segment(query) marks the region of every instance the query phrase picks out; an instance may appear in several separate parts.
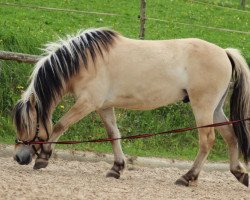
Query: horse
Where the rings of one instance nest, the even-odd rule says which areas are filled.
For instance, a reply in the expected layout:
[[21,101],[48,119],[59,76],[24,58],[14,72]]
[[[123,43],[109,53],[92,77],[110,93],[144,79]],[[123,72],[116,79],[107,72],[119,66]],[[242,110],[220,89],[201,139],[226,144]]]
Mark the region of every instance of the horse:
[[[33,168],[38,169],[45,168],[48,164],[54,145],[48,144],[40,144],[27,145],[27,141],[41,141],[56,142],[69,127],[89,114],[95,111],[100,115],[109,138],[119,138],[120,134],[116,121],[115,108],[122,108],[136,110],[146,110],[155,109],[182,100],[190,102],[197,126],[201,126],[213,123],[228,121],[222,109],[232,81],[233,87],[230,102],[230,120],[244,119],[249,116],[250,90],[250,73],[248,65],[239,50],[231,48],[224,49],[216,45],[203,40],[193,38],[185,39],[157,40],[139,40],[126,38],[116,31],[106,28],[98,28],[79,31],[76,35],[67,37],[45,46],[43,57],[37,62],[31,75],[30,84],[13,109],[13,120],[17,136],[14,153],[14,158],[20,165],[28,165],[37,154]],[[192,166],[189,171],[174,182],[178,185],[189,186],[197,183],[199,174],[215,141],[215,129],[218,129],[228,146],[231,172],[241,184],[248,186],[249,180],[246,168],[239,160],[240,152],[243,156],[244,160],[247,164],[250,157],[250,135],[248,122],[244,121],[240,123],[213,128],[209,127],[198,130],[199,142],[199,150]],[[119,139],[111,142],[114,155],[114,163],[112,167],[107,173],[106,177],[120,178],[121,174],[125,167],[125,157]],[[75,98],[75,103],[65,115],[53,126],[52,119],[52,114],[65,94],[73,94]]]

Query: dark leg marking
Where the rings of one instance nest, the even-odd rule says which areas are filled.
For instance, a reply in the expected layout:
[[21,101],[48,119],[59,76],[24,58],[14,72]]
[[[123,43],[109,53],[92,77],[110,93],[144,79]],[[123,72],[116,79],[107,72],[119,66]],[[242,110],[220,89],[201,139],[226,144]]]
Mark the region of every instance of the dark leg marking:
[[42,168],[46,168],[48,164],[48,160],[41,158],[37,158],[35,162],[35,166],[34,164],[33,169],[37,170]]
[[[35,164],[33,168],[33,169],[37,169],[46,168],[48,164],[48,161],[51,156],[52,152],[51,145],[48,146],[48,151],[42,144],[41,146],[41,151],[35,162]],[[64,130],[64,126],[60,123],[59,123],[54,126],[53,133],[56,132],[54,133],[59,133],[63,131]]]
[[233,175],[235,176],[238,181],[247,187],[249,186],[249,178],[248,173],[245,173],[243,172],[230,170]]
[[43,144],[41,147],[41,151],[35,162],[35,166],[34,164],[33,169],[37,169],[46,168],[48,164],[48,161],[52,154],[52,150],[48,151],[45,151],[44,147],[43,149]]
[[198,175],[194,175],[194,173],[192,169],[189,171],[175,182],[176,185],[185,186],[192,186],[196,185],[198,179]]
[[106,177],[112,177],[118,179],[120,178],[120,171],[122,171],[125,167],[125,163],[124,161],[120,162],[122,163],[115,161],[113,166],[109,172],[107,173]]

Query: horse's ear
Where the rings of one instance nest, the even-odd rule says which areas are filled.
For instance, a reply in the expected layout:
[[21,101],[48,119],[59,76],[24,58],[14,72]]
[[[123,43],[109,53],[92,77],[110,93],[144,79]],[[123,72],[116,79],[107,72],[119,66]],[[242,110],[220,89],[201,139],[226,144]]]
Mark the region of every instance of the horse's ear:
[[29,98],[31,106],[34,108],[36,106],[36,102],[35,95],[32,93],[30,96],[30,100]]

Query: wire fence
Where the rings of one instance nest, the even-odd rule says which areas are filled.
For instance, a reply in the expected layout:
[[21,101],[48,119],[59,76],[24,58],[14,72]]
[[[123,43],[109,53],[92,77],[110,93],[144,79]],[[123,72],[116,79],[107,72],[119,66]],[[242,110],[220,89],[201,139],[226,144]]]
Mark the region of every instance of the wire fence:
[[[19,4],[4,2],[0,2],[0,5],[5,6],[12,6],[18,8],[25,8],[41,10],[59,12],[75,13],[82,14],[100,15],[111,16],[135,19],[135,16],[132,16],[115,13],[99,12],[91,11],[87,11],[70,9],[66,9],[50,7],[38,6],[25,4]],[[146,28],[145,27],[146,20],[150,20],[162,22],[169,23],[169,20],[150,17],[146,17],[147,14],[146,9],[147,11],[146,4],[146,0],[140,0],[141,2],[141,9],[139,18],[140,17],[141,18],[140,23],[141,23],[140,30],[140,38],[144,38],[145,33],[142,33],[142,27]],[[222,31],[236,33],[245,34],[249,35],[250,33],[249,31],[245,31],[230,29],[223,27],[216,27],[204,25],[196,24],[192,23],[192,24],[176,21],[175,23],[177,24],[190,26],[203,28],[206,29]],[[233,10],[239,12],[243,12],[249,14],[250,14],[250,12],[249,11],[241,10],[233,8],[226,7],[198,1],[194,0],[188,2],[192,3],[196,3],[201,4],[208,6],[218,7],[220,8]]]
[[[144,39],[145,33],[145,24],[148,21],[152,21],[166,23],[171,23],[178,24],[184,26],[194,27],[198,28],[211,30],[223,32],[228,32],[238,34],[250,35],[249,31],[236,30],[223,27],[217,27],[199,24],[176,21],[173,22],[163,18],[163,19],[152,17],[147,17],[147,7],[146,0],[140,0],[141,5],[140,7],[140,11],[138,11],[140,20],[140,24],[139,37],[140,39]],[[0,2],[0,5],[8,7],[14,7],[18,9],[26,9],[43,10],[49,12],[63,12],[68,13],[85,14],[89,15],[108,16],[112,17],[112,16],[120,18],[128,18],[135,19],[135,16],[122,14],[121,13],[103,12],[91,11],[71,9],[60,8],[41,6],[34,5],[4,2]],[[0,51],[0,59],[11,60],[15,60],[20,62],[33,63],[38,59],[35,55],[31,55],[14,53],[4,51]],[[242,12],[248,14],[250,13],[249,11],[236,9],[237,8],[231,8],[200,1],[195,0],[191,0],[187,2],[194,4],[200,4],[206,6],[219,8],[226,9],[237,12]],[[246,6],[246,2],[244,2],[244,7]]]
[[56,8],[40,6],[31,5],[27,4],[19,4],[4,2],[0,2],[0,5],[5,6],[10,6],[18,8],[25,8],[36,9],[50,11],[65,12],[69,12],[81,14],[91,14],[98,15],[115,16],[121,16],[121,15],[114,13],[99,12],[89,11],[76,10],[72,9]]
[[[204,5],[205,6],[214,7],[228,10],[237,11],[237,12],[250,13],[250,11],[240,9],[224,6],[215,4],[204,2],[199,1],[195,0],[191,0],[190,2],[191,2]],[[246,2],[242,4],[242,8],[245,9],[246,5]]]
[[[215,27],[208,26],[202,25],[194,24],[179,22],[174,22],[174,23],[187,26],[197,27],[206,29],[210,29],[213,30],[226,32],[237,33],[243,34],[250,35],[250,32],[235,30],[225,28]],[[168,21],[163,19],[151,18],[150,17],[146,19],[156,21],[168,23]]]

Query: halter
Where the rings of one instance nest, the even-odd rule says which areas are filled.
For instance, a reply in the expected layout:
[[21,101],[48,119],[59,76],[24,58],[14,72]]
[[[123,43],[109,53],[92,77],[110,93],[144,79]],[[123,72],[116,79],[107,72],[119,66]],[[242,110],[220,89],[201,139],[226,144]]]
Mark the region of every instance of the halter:
[[[21,144],[28,145],[32,145],[32,148],[37,156],[38,158],[39,156],[39,154],[37,149],[36,149],[34,144],[31,144],[36,141],[43,142],[48,141],[49,137],[49,133],[48,132],[47,127],[45,127],[47,136],[47,139],[45,140],[41,138],[38,136],[40,129],[39,115],[39,111],[37,106],[35,106],[37,114],[37,123],[35,135],[33,139],[29,141],[30,140],[21,140],[18,138],[15,139],[15,143],[16,145]],[[43,152],[45,152],[44,147],[43,149],[43,144],[40,144],[40,147]]]

